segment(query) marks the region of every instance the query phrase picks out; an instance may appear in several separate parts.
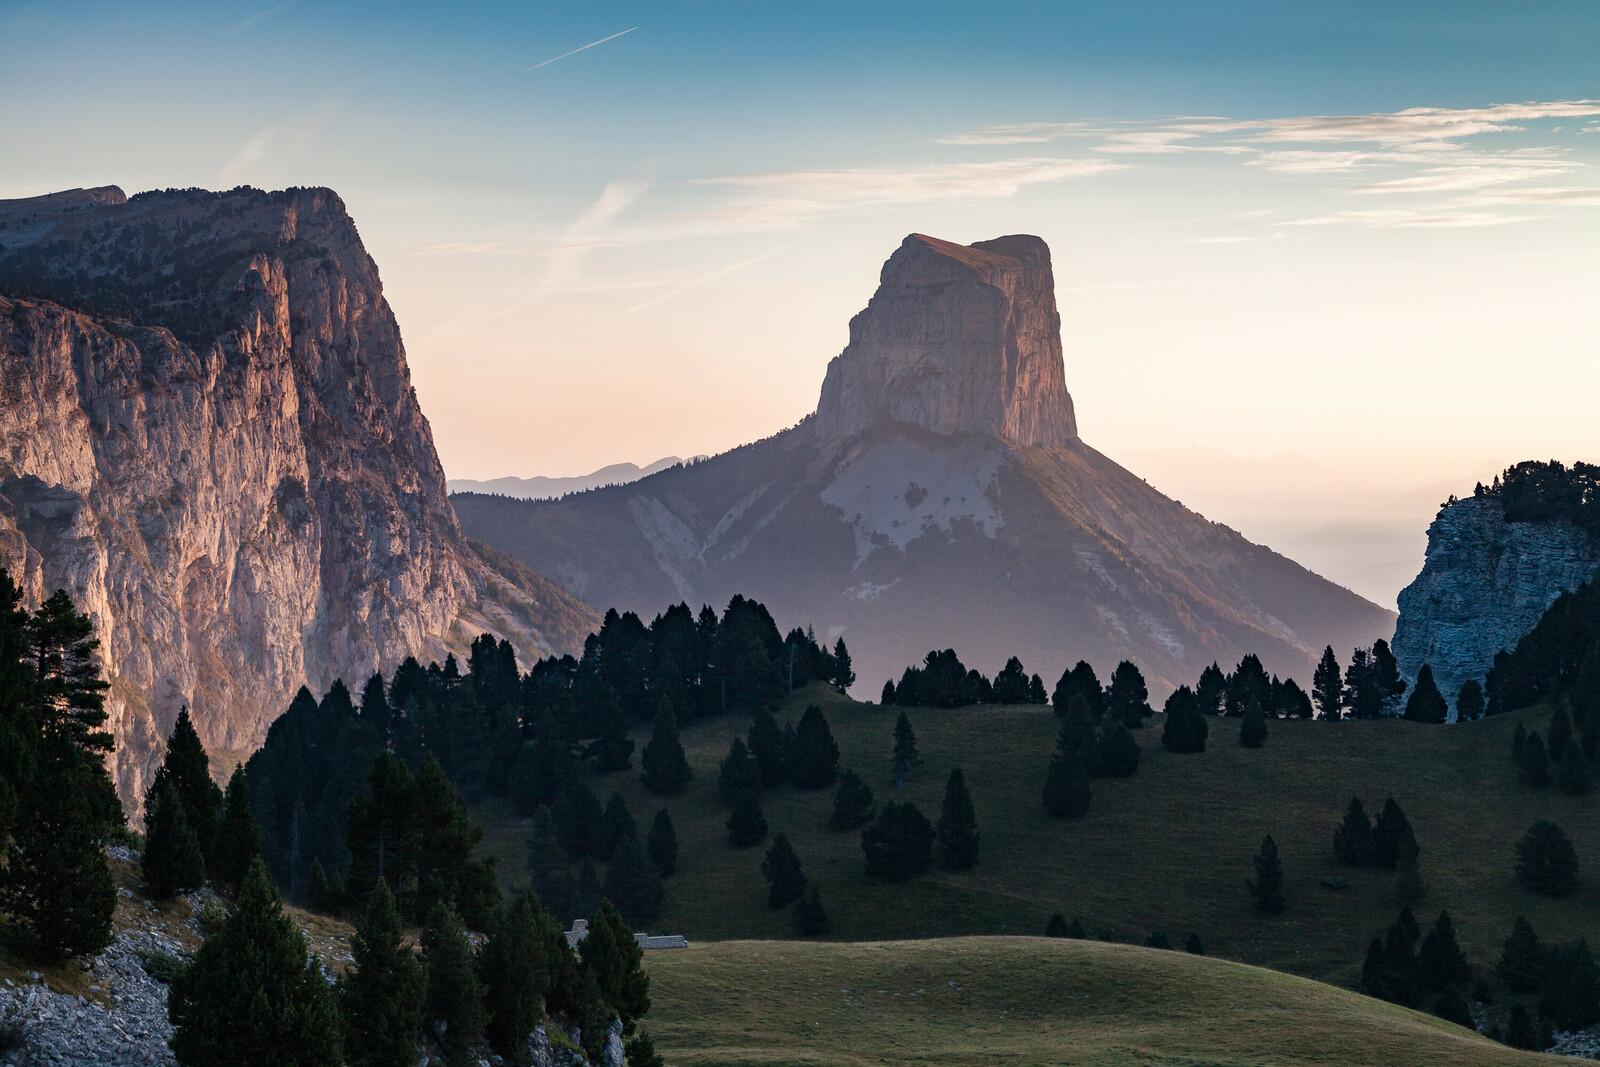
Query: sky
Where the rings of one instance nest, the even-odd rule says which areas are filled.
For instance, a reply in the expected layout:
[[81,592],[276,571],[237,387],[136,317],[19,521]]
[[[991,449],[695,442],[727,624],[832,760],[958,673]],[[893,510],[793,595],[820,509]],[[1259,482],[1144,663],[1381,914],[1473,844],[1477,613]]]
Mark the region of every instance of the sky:
[[[1018,231],[1042,235],[1053,250],[1068,380],[1085,440],[1215,517],[1279,539],[1517,459],[1591,456],[1600,359],[1600,3],[1206,3],[670,2],[343,5],[306,0],[127,4],[0,1],[0,198],[112,183],[124,188],[325,185],[339,191],[380,268],[447,474],[461,478],[578,474],[615,462],[717,452],[790,426],[814,409],[824,370],[874,289],[882,261],[913,230],[965,243]],[[1228,478],[1256,479],[1244,506]]]

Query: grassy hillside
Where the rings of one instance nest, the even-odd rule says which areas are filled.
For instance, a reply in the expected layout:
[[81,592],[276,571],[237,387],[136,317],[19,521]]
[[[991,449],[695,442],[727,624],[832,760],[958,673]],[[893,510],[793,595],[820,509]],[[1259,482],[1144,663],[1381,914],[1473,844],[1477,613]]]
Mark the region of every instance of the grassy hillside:
[[1240,964],[1128,946],[1033,938],[995,937],[880,943],[724,942],[650,954],[653,1008],[646,1025],[670,1061],[681,1067],[782,1064],[938,1064],[942,1067],[996,1063],[1098,1065],[1177,1065],[1336,1064],[1353,1067],[1506,1065],[1571,1062],[1515,1051],[1437,1019],[1322,984]]
[[[1452,912],[1464,949],[1478,965],[1491,964],[1516,915],[1526,913],[1546,940],[1600,935],[1600,799],[1525,788],[1509,762],[1510,734],[1518,720],[1544,731],[1546,715],[1531,711],[1447,728],[1397,722],[1274,722],[1264,750],[1243,750],[1237,743],[1238,720],[1213,720],[1210,748],[1201,755],[1172,755],[1159,746],[1159,723],[1137,732],[1146,760],[1133,779],[1095,781],[1092,812],[1082,821],[1052,821],[1038,799],[1057,724],[1048,708],[981,708],[911,711],[924,765],[900,793],[935,818],[949,767],[961,765],[974,797],[984,842],[979,866],[961,874],[934,873],[897,886],[865,879],[858,834],[827,831],[832,794],[780,789],[762,797],[770,828],[788,832],[810,876],[819,880],[837,940],[859,940],[1039,933],[1052,910],[1081,917],[1092,935],[1141,942],[1152,929],[1169,933],[1176,945],[1197,930],[1210,953],[1341,984],[1354,983],[1370,934],[1386,930],[1397,910],[1393,872],[1338,867],[1329,841],[1353,792],[1375,812],[1392,793],[1416,828],[1428,894],[1417,911],[1426,923],[1442,905]],[[726,844],[723,808],[715,800],[716,767],[744,720],[724,719],[690,725],[682,735],[697,777],[686,795],[667,801],[680,838],[679,873],[668,882],[667,913],[652,926],[700,941],[791,937],[789,914],[767,910],[760,868],[764,847],[736,851]],[[846,765],[867,777],[881,801],[895,796],[888,772],[894,710],[850,702],[818,687],[793,698],[780,718],[795,719],[808,701],[824,703]],[[1574,897],[1552,901],[1524,891],[1512,876],[1513,843],[1539,818],[1552,818],[1570,833],[1591,875]],[[1277,917],[1257,916],[1244,887],[1259,840],[1269,832],[1279,844],[1285,869],[1288,911]],[[525,877],[524,822],[493,806],[480,809],[509,885]],[[601,800],[621,789],[642,829],[661,802],[645,793],[636,770],[591,781]],[[1342,891],[1320,885],[1325,876],[1349,879]]]

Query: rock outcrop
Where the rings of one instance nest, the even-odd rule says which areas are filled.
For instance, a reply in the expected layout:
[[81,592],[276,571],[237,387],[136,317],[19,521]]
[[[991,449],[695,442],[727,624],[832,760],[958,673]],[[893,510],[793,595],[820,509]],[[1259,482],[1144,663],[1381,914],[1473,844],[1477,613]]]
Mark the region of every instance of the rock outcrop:
[[1259,653],[1269,669],[1305,682],[1322,647],[1368,645],[1392,631],[1394,615],[1183,507],[1078,439],[1065,383],[1048,249],[1038,238],[1017,236],[965,247],[912,234],[887,262],[879,291],[851,324],[851,345],[829,366],[817,415],[772,438],[634,482],[549,501],[517,501],[468,493],[453,497],[465,530],[553,578],[591,604],[652,615],[675,601],[721,606],[739,592],[767,603],[782,627],[813,625],[819,637],[845,636],[854,660],[858,693],[869,696],[931,649],[956,648],[966,663],[992,675],[1013,655],[1051,681],[1081,657],[1109,672],[1120,658],[1139,662],[1157,691],[1194,680],[1214,659],[1231,668],[1246,652]]
[[1499,498],[1488,495],[1460,500],[1444,506],[1430,526],[1424,567],[1415,580],[1398,595],[1399,613],[1392,646],[1403,675],[1412,679],[1424,663],[1431,665],[1440,690],[1452,704],[1461,684],[1470,678],[1483,682],[1496,652],[1512,649],[1561,593],[1585,583],[1600,570],[1600,548],[1589,533],[1567,521],[1506,522]]
[[220,774],[251,752],[302,683],[320,692],[339,677],[355,688],[374,670],[389,670],[406,655],[441,656],[486,629],[506,636],[526,655],[578,647],[594,614],[511,559],[478,553],[457,526],[429,429],[412,388],[399,332],[373,264],[339,198],[327,190],[152,193],[128,200],[113,188],[0,203],[0,559],[34,602],[63,587],[95,622],[110,680],[111,726],[118,742],[113,773],[124,801],[135,810],[178,711],[187,704]]
[[849,346],[829,363],[816,416],[816,431],[828,438],[850,438],[885,420],[921,427],[942,434],[968,432],[989,435],[1023,446],[1068,446],[1078,437],[1072,401],[1065,384],[1060,329],[1048,246],[1036,236],[1014,235],[964,246],[913,233],[883,266],[879,288],[866,308],[851,320]]

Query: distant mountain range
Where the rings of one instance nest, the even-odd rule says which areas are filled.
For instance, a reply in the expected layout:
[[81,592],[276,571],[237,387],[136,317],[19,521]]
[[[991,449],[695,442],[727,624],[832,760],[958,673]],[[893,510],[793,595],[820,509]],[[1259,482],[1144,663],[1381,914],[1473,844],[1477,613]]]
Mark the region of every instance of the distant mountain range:
[[971,666],[993,674],[1013,653],[1050,680],[1081,657],[1107,671],[1123,657],[1139,662],[1157,691],[1194,679],[1214,659],[1229,667],[1247,652],[1259,653],[1270,670],[1308,680],[1312,661],[1330,642],[1341,654],[1391,633],[1395,615],[1177,503],[1080,440],[1065,374],[1049,249],[1036,237],[1016,236],[965,246],[912,234],[884,265],[878,292],[850,324],[850,345],[830,363],[816,413],[788,431],[715,457],[614,486],[541,502],[458,492],[452,499],[466,531],[557,581],[598,610],[613,606],[649,617],[677,600],[720,605],[738,591],[768,603],[782,627],[813,625],[819,637],[847,639],[865,696],[933,648],[954,647]]
[[450,479],[447,485],[451,493],[476,493],[507,496],[524,499],[554,499],[569,493],[581,492],[610,485],[624,485],[684,462],[680,457],[668,456],[642,467],[629,462],[611,464],[586,475],[566,477],[504,477],[486,480]]

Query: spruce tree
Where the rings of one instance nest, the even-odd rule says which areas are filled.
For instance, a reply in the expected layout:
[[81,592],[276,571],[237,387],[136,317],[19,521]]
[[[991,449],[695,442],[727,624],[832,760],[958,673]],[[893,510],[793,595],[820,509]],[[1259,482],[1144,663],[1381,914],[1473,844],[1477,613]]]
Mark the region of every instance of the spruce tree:
[[1043,792],[1043,802],[1048,813],[1054,818],[1078,818],[1088,811],[1092,797],[1092,787],[1082,759],[1078,754],[1067,757],[1058,756],[1052,759]]
[[648,1034],[642,1033],[628,1042],[625,1048],[625,1057],[626,1067],[666,1067],[665,1059],[656,1052],[653,1040]]
[[1259,703],[1252,699],[1246,707],[1241,726],[1239,737],[1240,743],[1243,747],[1255,749],[1263,747],[1267,737],[1267,728],[1263,711]]
[[1512,932],[1503,943],[1503,950],[1495,968],[1496,975],[1513,993],[1529,993],[1538,990],[1542,983],[1545,963],[1545,949],[1526,918],[1519,915],[1514,922]]
[[782,908],[801,898],[804,894],[808,883],[800,861],[786,835],[781,832],[776,834],[763,860],[761,867],[762,875],[769,884],[768,906],[773,909]]
[[1096,729],[1089,702],[1079,693],[1074,693],[1059,713],[1062,721],[1057,740],[1057,750],[1063,758],[1079,755],[1087,765],[1092,759],[1093,747],[1096,737]]
[[406,914],[414,921],[421,922],[436,901],[451,900],[469,927],[484,929],[500,900],[497,860],[493,855],[474,860],[473,853],[485,834],[471,819],[463,799],[438,762],[430,754],[416,775],[416,853],[414,902]]
[[1100,777],[1127,777],[1136,773],[1141,757],[1141,748],[1124,722],[1112,720],[1101,732],[1094,746],[1091,773]]
[[1542,894],[1556,896],[1565,895],[1577,888],[1579,864],[1577,855],[1570,840],[1561,828],[1549,820],[1541,820],[1533,825],[1517,843],[1515,870],[1517,877],[1527,888]]
[[1375,822],[1372,835],[1372,858],[1375,865],[1381,868],[1392,870],[1397,869],[1400,857],[1401,843],[1405,836],[1412,833],[1411,826],[1403,811],[1393,797],[1389,797]]
[[221,928],[204,942],[189,964],[169,983],[168,1014],[175,1029],[169,1043],[178,1062],[186,1067],[338,1067],[344,1062],[338,1009],[319,960],[307,952],[305,940],[287,914],[259,859],[247,872],[236,904]]
[[1506,1044],[1513,1048],[1528,1051],[1535,1051],[1539,1046],[1538,1034],[1527,1008],[1522,1003],[1516,1003],[1512,1008],[1506,1032]]
[[899,881],[928,870],[932,862],[932,849],[935,833],[932,825],[912,803],[901,804],[886,803],[874,823],[862,829],[861,841],[868,875]]
[[1043,705],[1048,703],[1048,698],[1043,681],[1039,674],[1035,673],[1030,677],[1028,693],[1028,703],[1035,705]]
[[576,887],[573,875],[568,865],[567,855],[555,831],[549,808],[540,808],[534,817],[527,842],[529,875],[532,888],[547,908],[559,916],[572,917],[578,913],[574,907]]
[[1431,1012],[1437,1017],[1470,1030],[1475,1030],[1476,1024],[1467,1001],[1458,987],[1450,985],[1435,999]]
[[836,641],[833,652],[833,661],[834,667],[833,674],[830,680],[839,693],[845,694],[857,678],[853,670],[852,658],[841,635]]
[[448,904],[438,904],[430,911],[421,937],[426,976],[425,1018],[427,1031],[432,1035],[446,1067],[469,1067],[476,1064],[483,1048],[486,1014],[483,988],[477,977],[472,949],[459,918]]
[[1264,837],[1259,851],[1253,861],[1257,877],[1248,883],[1258,911],[1267,914],[1281,913],[1285,907],[1282,869],[1277,847],[1272,836]]
[[603,902],[589,922],[589,931],[579,949],[584,973],[593,981],[602,1004],[622,1019],[624,1035],[633,1034],[638,1020],[648,1012],[650,1005],[649,990],[650,980],[641,967],[642,950],[622,917],[609,902]]
[[889,679],[885,683],[880,696],[880,706],[894,706],[896,702],[896,695],[893,680]]
[[1125,660],[1120,662],[1114,671],[1105,698],[1107,714],[1121,720],[1129,729],[1138,729],[1153,712],[1148,703],[1148,689],[1144,678],[1137,666],[1130,661]]
[[1575,741],[1569,741],[1565,746],[1558,766],[1556,778],[1557,784],[1561,791],[1569,795],[1583,795],[1591,792],[1593,787],[1588,765],[1580,744]]
[[1469,679],[1462,683],[1456,698],[1455,708],[1458,722],[1472,721],[1484,717],[1484,696],[1482,687],[1476,679]]
[[598,849],[600,821],[603,817],[603,809],[591,790],[582,782],[576,782],[567,788],[557,799],[551,810],[555,831],[569,858],[574,860],[595,855]]
[[198,889],[206,882],[206,867],[199,840],[189,825],[184,806],[170,780],[160,784],[147,802],[147,823],[146,844],[141,859],[143,881],[146,891],[155,899],[168,899],[179,893]]
[[915,733],[906,713],[902,710],[897,718],[894,728],[894,741],[891,766],[896,788],[901,788],[905,777],[919,766],[920,760]]
[[949,871],[967,870],[978,862],[980,838],[973,802],[960,769],[955,767],[949,776],[939,818],[936,825],[936,836],[941,864]]
[[1334,836],[1333,847],[1336,859],[1342,864],[1349,866],[1362,866],[1372,858],[1372,824],[1359,798],[1353,796],[1341,826]]
[[769,789],[777,787],[782,782],[785,772],[785,757],[782,731],[770,712],[763,709],[757,712],[752,721],[748,733],[748,751],[759,767],[762,787]]
[[745,794],[737,799],[725,824],[730,844],[737,849],[753,846],[766,837],[768,828],[767,823],[754,794]]
[[477,958],[478,977],[483,986],[487,1020],[485,1031],[489,1047],[511,1065],[526,1067],[531,1062],[528,1037],[543,1017],[545,997],[554,984],[554,969],[546,951],[546,932],[557,928],[535,894],[524,890],[494,913],[487,939]]
[[181,710],[167,743],[167,751],[161,765],[152,781],[147,800],[164,784],[170,782],[184,807],[188,823],[200,842],[203,853],[207,859],[211,858],[225,797],[211,778],[208,757],[186,707]]
[[340,992],[349,1067],[414,1067],[419,1057],[427,984],[423,971],[410,947],[405,943],[400,917],[386,882],[378,882],[351,942],[352,963],[342,982]]
[[1427,890],[1420,871],[1420,850],[1409,826],[1402,835],[1397,850],[1397,865],[1396,894],[1399,899],[1408,904],[1418,902]]
[[1164,706],[1166,719],[1161,740],[1167,750],[1176,753],[1196,753],[1204,751],[1209,729],[1205,716],[1200,712],[1194,693],[1188,686],[1180,686],[1168,698]]
[[813,937],[825,935],[830,930],[830,921],[821,901],[819,886],[813,882],[808,886],[805,895],[794,904],[794,922],[796,933],[803,937]]
[[[31,704],[43,716],[45,728],[62,733],[80,753],[96,761],[113,748],[112,736],[102,729],[107,717],[104,707],[104,694],[110,685],[100,676],[99,640],[93,636],[93,621],[78,612],[66,591],[59,589],[23,622],[28,656],[34,669]],[[108,781],[94,775],[86,787],[98,793]]]
[[1068,931],[1067,922],[1062,913],[1054,912],[1046,923],[1043,936],[1055,938],[1066,938]]
[[1573,733],[1571,717],[1565,705],[1558,705],[1553,713],[1546,737],[1547,756],[1550,761],[1558,764],[1564,755]]
[[1342,697],[1342,678],[1339,663],[1330,644],[1326,648],[1313,674],[1312,695],[1320,720],[1337,721],[1342,717],[1341,707]]
[[1197,705],[1202,714],[1212,717],[1221,713],[1227,689],[1227,680],[1216,661],[1204,668],[1196,684],[1195,691]]
[[680,740],[677,720],[670,703],[663,699],[656,714],[651,738],[641,754],[642,782],[651,792],[665,796],[677,795],[687,787],[693,776]]
[[1518,762],[1520,772],[1527,783],[1536,787],[1543,787],[1549,783],[1548,755],[1545,745],[1537,732],[1530,732],[1525,739]]
[[1448,705],[1436,685],[1430,664],[1423,664],[1418,673],[1417,679],[1405,706],[1404,718],[1411,721],[1433,724],[1443,724],[1448,716]]
[[1202,956],[1206,954],[1204,946],[1197,932],[1191,932],[1185,944],[1185,951],[1190,954]]
[[635,743],[628,737],[627,724],[620,705],[614,701],[607,701],[598,706],[591,721],[591,727],[594,737],[584,748],[584,757],[590,761],[597,773],[604,774],[630,769]]
[[648,835],[646,846],[649,857],[659,875],[664,878],[673,875],[676,871],[678,844],[676,833],[667,809],[663,806],[657,812]]
[[873,793],[869,785],[852,770],[846,769],[840,773],[835,789],[833,809],[829,821],[829,828],[836,831],[855,829],[871,821],[875,813],[875,805]]
[[641,926],[652,921],[660,915],[664,899],[664,888],[658,870],[635,839],[628,837],[621,840],[604,881],[604,895],[615,905],[626,921],[635,926]]
[[252,795],[242,765],[236,765],[225,792],[224,814],[219,828],[212,861],[207,867],[211,881],[230,893],[236,893],[249,866],[262,852],[263,838],[255,817]]
[[624,839],[637,840],[637,826],[620,792],[614,792],[606,805],[602,816],[598,834],[596,858],[609,862],[613,857],[617,848]]
[[592,859],[586,857],[581,864],[577,880],[573,906],[574,913],[579,915],[590,912],[598,907],[603,897],[603,887]]
[[839,750],[821,708],[815,705],[806,707],[797,727],[791,753],[791,778],[797,787],[804,790],[821,789],[833,784],[837,773]]
[[759,764],[749,752],[743,738],[735,737],[731,743],[729,752],[720,765],[718,784],[718,793],[723,804],[732,806],[737,803],[742,797],[759,793],[762,783],[762,774]]
[[1419,977],[1424,989],[1437,990],[1470,982],[1472,976],[1470,967],[1459,945],[1452,920],[1448,911],[1441,911],[1433,926],[1421,942],[1417,958]]

